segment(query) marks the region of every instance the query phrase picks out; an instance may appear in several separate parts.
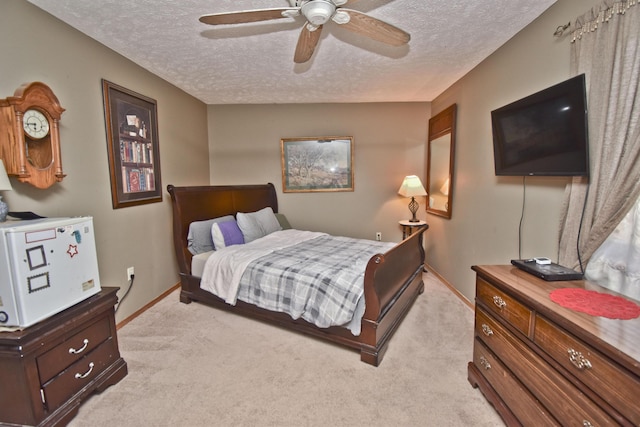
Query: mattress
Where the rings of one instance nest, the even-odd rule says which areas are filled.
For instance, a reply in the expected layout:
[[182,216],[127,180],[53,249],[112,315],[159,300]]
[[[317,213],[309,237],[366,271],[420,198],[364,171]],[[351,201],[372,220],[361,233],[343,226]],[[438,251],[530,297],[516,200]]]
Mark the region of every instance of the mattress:
[[193,256],[191,263],[191,275],[198,277],[202,277],[202,275],[206,262],[208,258],[214,251],[208,251]]

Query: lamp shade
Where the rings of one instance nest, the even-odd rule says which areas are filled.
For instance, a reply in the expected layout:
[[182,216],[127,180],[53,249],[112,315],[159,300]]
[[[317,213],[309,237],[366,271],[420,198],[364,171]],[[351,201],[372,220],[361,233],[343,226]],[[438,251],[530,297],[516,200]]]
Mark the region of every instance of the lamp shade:
[[398,194],[405,197],[426,196],[427,193],[419,177],[415,175],[406,176],[398,192]]
[[0,159],[0,191],[12,190],[12,187],[5,168],[3,161]]

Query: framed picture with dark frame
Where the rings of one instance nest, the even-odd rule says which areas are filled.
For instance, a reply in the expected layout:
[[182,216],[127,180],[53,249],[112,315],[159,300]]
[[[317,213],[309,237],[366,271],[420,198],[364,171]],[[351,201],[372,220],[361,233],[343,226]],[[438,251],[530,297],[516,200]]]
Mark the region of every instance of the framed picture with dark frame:
[[354,191],[354,175],[353,164],[354,142],[353,137],[321,137],[287,138],[281,139],[282,184],[284,192],[323,192]]
[[123,87],[102,79],[108,154],[111,185],[112,203],[114,209],[162,201],[160,162],[157,119],[157,105],[155,100],[134,92]]

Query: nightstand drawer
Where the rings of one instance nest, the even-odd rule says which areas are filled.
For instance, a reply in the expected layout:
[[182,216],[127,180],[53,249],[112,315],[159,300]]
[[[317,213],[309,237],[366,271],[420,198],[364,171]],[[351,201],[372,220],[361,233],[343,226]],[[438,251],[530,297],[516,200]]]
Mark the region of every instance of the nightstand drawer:
[[114,362],[118,356],[118,352],[113,339],[109,339],[95,349],[79,360],[42,387],[44,394],[46,404],[50,412],[62,404],[88,384]]
[[41,384],[44,384],[80,358],[87,354],[111,336],[109,318],[105,317],[102,319],[72,336],[41,356],[37,357],[37,363]]
[[558,329],[553,323],[538,315],[536,321],[534,342],[576,377],[590,388],[606,395],[607,402],[636,425],[640,425],[640,413],[637,409],[637,398],[640,394],[640,380],[621,368],[604,356],[572,336]]
[[498,289],[488,283],[481,278],[477,278],[476,289],[477,300],[483,304],[492,312],[499,317],[503,318],[510,324],[525,335],[529,336],[530,327],[533,316],[532,311],[517,301]]

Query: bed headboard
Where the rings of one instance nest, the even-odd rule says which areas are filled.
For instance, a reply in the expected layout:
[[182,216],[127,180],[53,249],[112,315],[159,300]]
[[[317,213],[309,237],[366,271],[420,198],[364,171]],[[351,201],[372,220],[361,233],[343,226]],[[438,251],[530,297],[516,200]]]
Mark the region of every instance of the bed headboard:
[[189,226],[193,221],[205,220],[228,215],[234,215],[238,212],[253,212],[266,207],[272,207],[274,214],[278,212],[277,198],[274,185],[272,183],[257,185],[199,186],[178,187],[171,185],[166,186],[171,197],[173,216],[173,230],[174,244],[180,273],[191,274],[191,254],[187,248],[187,237]]

